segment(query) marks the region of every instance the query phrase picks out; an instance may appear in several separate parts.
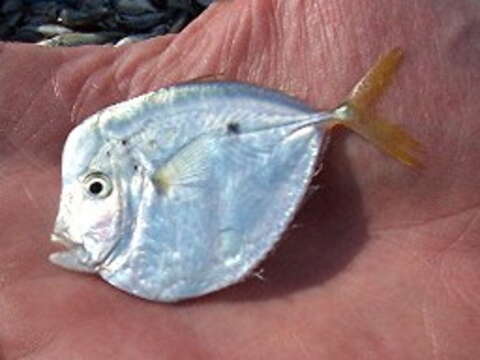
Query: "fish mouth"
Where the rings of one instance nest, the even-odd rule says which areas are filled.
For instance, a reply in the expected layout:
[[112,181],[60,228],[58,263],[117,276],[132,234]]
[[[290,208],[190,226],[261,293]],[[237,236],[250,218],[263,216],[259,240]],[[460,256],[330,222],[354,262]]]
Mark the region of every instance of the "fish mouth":
[[97,271],[94,266],[86,264],[82,260],[85,254],[85,250],[82,244],[76,243],[70,239],[63,235],[58,233],[52,233],[50,239],[53,243],[58,244],[67,249],[66,250],[55,252],[49,255],[49,261],[54,264],[68,270],[87,273],[93,273]]
[[71,249],[79,245],[80,244],[77,244],[70,239],[65,236],[58,233],[52,233],[50,239],[50,241],[56,244],[62,245],[63,247],[67,249]]

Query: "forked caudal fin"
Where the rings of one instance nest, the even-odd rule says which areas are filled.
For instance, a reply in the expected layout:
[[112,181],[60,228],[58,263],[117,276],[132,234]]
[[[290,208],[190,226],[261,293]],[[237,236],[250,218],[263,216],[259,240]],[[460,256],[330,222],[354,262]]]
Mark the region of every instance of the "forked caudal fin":
[[337,108],[334,112],[335,116],[333,125],[343,125],[362,136],[380,149],[394,158],[409,166],[420,168],[422,164],[418,156],[421,150],[421,145],[399,126],[391,123],[380,117],[372,110],[375,101],[381,96],[388,86],[392,78],[402,59],[402,50],[399,48],[395,48],[379,58],[376,63],[356,85],[344,103]]

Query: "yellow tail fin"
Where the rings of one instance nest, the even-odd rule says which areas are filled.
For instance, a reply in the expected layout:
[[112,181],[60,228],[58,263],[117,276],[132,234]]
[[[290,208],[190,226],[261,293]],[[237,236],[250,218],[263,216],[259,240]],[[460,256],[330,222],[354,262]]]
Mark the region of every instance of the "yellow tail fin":
[[381,118],[373,112],[372,107],[376,101],[386,89],[402,59],[402,50],[399,48],[395,48],[379,58],[377,62],[357,84],[354,88],[345,102],[335,110],[335,124],[343,125],[357,133],[391,156],[407,165],[417,167],[422,167],[422,163],[417,156],[420,151],[420,143],[415,140],[404,130],[399,126],[391,123]]

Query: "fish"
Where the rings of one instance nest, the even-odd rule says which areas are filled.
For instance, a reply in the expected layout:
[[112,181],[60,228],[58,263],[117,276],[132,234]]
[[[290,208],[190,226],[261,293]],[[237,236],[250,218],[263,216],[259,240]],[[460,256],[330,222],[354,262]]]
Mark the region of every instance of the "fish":
[[110,42],[113,40],[117,40],[125,36],[125,34],[120,32],[113,32],[101,31],[103,32],[90,33],[70,32],[66,32],[53,37],[46,40],[42,40],[36,43],[38,45],[47,47],[70,46],[76,46],[96,44],[105,44]]
[[46,25],[25,26],[24,29],[26,29],[30,31],[33,31],[48,37],[51,37],[67,33],[72,33],[73,31],[65,26],[52,24],[44,24]]
[[120,13],[131,14],[136,14],[136,15],[148,13],[152,13],[156,12],[156,8],[153,6],[149,0],[115,0],[114,3],[116,8]]
[[125,27],[127,29],[131,31],[139,32],[146,31],[151,28],[155,27],[164,22],[168,19],[166,13],[167,12],[156,12],[154,13],[149,13],[138,15],[119,15],[117,18],[118,23]]
[[198,3],[206,7],[210,5],[215,1],[213,0],[197,0]]
[[121,39],[114,44],[114,47],[117,47],[127,45],[141,41],[149,39],[153,37],[161,35],[165,35],[169,30],[168,26],[164,24],[161,24],[156,27],[152,29],[149,33],[140,34],[127,36]]
[[62,187],[59,210],[51,240],[64,248],[48,256],[52,263],[69,270],[95,274],[114,287],[134,296],[157,302],[172,302],[199,297],[225,288],[248,278],[279,242],[299,209],[314,174],[324,160],[325,149],[334,127],[347,127],[387,154],[412,168],[422,168],[421,144],[401,127],[384,119],[373,111],[374,104],[386,90],[401,61],[403,50],[395,48],[380,57],[339,106],[329,110],[317,110],[282,92],[247,83],[204,79],[169,86],[105,108],[92,115],[71,131],[65,143],[62,158]]
[[85,8],[80,10],[69,8],[60,9],[57,21],[64,26],[73,27],[86,27],[99,21],[106,16],[109,12],[108,8],[100,6],[89,9]]

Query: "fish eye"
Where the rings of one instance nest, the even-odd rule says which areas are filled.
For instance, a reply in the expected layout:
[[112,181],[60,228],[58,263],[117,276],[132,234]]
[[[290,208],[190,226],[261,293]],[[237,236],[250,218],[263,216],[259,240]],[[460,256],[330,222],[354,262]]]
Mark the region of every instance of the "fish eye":
[[97,198],[104,198],[108,197],[111,193],[113,189],[112,183],[109,177],[101,173],[96,172],[91,174],[86,177],[84,181],[85,189],[87,193],[90,197]]
[[236,122],[231,122],[227,124],[227,133],[230,134],[239,134],[240,132],[240,125]]

